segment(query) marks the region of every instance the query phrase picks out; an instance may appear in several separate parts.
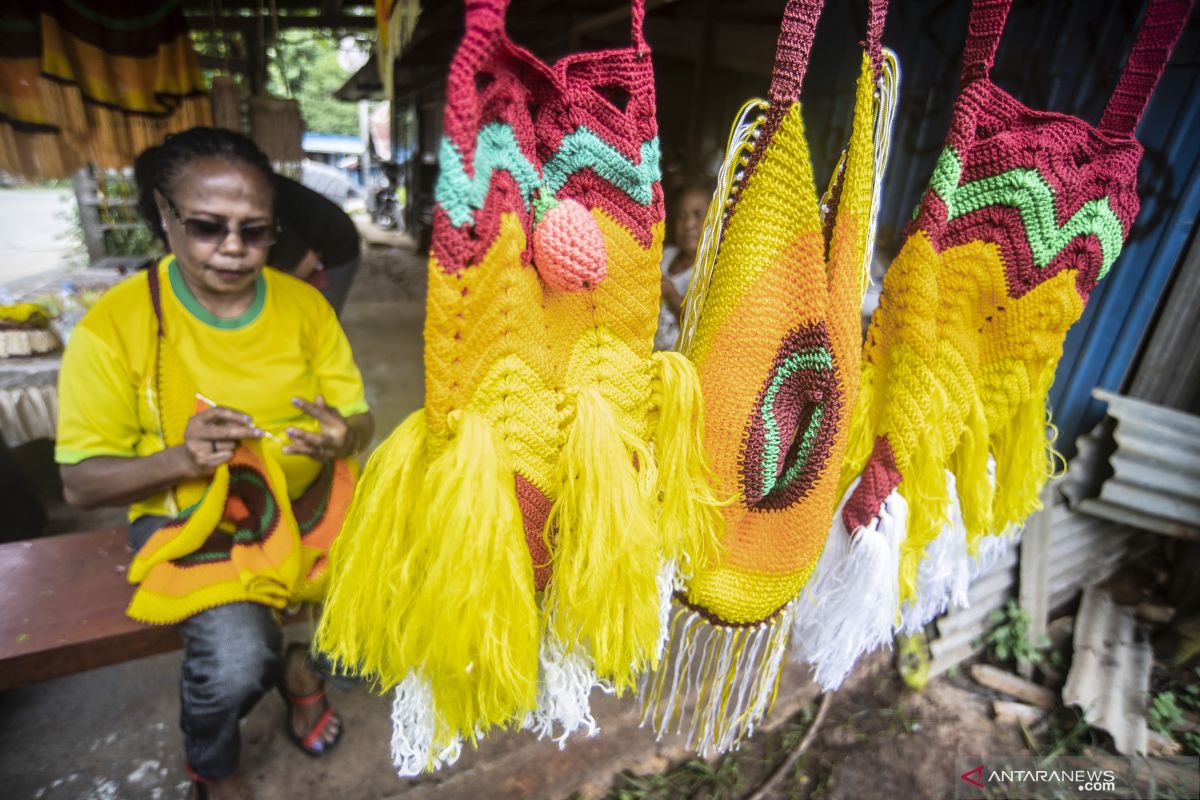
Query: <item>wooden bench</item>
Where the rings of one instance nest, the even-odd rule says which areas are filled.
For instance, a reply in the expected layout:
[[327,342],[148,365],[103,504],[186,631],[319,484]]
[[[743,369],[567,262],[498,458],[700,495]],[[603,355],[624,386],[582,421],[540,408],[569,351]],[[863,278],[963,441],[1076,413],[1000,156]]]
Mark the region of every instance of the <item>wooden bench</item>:
[[[124,615],[134,589],[125,578],[131,556],[127,544],[127,528],[121,527],[0,544],[0,691],[178,649],[182,643],[173,625],[151,626],[132,621]],[[303,613],[286,618],[285,624],[308,618]]]
[[118,527],[0,545],[0,691],[27,684],[172,650],[182,645],[173,626],[147,626],[128,619],[124,613],[134,590],[125,578],[130,557],[126,528]]

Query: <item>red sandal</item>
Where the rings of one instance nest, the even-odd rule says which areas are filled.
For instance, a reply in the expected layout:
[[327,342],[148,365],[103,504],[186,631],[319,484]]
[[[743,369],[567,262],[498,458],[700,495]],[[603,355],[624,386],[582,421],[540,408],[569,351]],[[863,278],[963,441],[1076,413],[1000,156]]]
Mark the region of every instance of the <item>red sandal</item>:
[[[341,725],[332,741],[325,743],[322,738],[330,723],[336,719],[341,722],[336,710],[326,697],[327,690],[324,686],[309,695],[296,695],[289,693],[281,682],[279,691],[288,707],[288,713],[285,720],[285,729],[293,743],[309,756],[321,757],[330,753],[341,739],[343,731]],[[295,707],[307,707],[320,702],[324,702],[324,712],[305,734],[298,734],[295,729],[293,711]],[[294,649],[304,648],[304,645],[295,644],[288,648],[288,658]]]

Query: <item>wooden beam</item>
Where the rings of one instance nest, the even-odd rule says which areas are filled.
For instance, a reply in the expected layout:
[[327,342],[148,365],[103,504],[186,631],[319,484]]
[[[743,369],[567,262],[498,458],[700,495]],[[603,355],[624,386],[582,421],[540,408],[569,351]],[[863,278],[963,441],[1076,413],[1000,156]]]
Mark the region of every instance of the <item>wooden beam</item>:
[[[630,13],[627,6],[623,5],[614,10],[586,18],[575,24],[570,32],[571,36],[576,37],[593,30],[602,29],[630,19]],[[647,15],[660,8],[677,1],[675,0],[648,0],[645,4],[645,11]]]
[[198,54],[198,63],[201,68],[222,72],[228,72],[246,73],[249,66],[247,60],[243,58],[231,57],[227,59],[220,56],[215,56],[202,54]]
[[[1018,596],[1019,606],[1029,614],[1028,636],[1033,641],[1039,641],[1047,632],[1050,599],[1049,594],[1050,551],[1052,532],[1050,518],[1055,499],[1054,484],[1048,483],[1042,493],[1043,508],[1032,515],[1027,522],[1020,545]],[[1032,673],[1032,664],[1026,662],[1021,670],[1024,677],[1030,677]]]
[[[279,20],[279,29],[365,30],[374,29],[376,24],[374,16],[356,16],[344,14],[322,15],[314,16],[280,15]],[[253,16],[227,14],[215,23],[211,16],[188,16],[187,21],[189,29],[197,31],[210,31],[219,29],[242,32],[257,27],[257,18]]]

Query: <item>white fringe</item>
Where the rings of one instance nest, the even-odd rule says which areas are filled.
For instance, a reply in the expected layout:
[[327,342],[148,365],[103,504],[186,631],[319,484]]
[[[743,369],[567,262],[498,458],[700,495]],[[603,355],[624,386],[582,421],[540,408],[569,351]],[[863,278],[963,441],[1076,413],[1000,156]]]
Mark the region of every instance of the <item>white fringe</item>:
[[849,487],[835,513],[828,540],[813,574],[800,595],[792,631],[793,657],[812,666],[815,679],[825,692],[837,689],[863,654],[891,644],[897,615],[899,591],[899,545],[906,527],[907,503],[898,492],[893,491],[884,502],[877,516],[867,525],[848,533],[842,518],[842,509],[858,485],[857,478]]
[[[596,675],[593,658],[582,643],[570,650],[552,633],[553,625],[546,625],[539,649],[539,674],[537,708],[522,721],[522,729],[536,734],[539,739],[547,738],[556,742],[561,750],[570,736],[581,731],[588,737],[596,736],[600,730],[590,709],[590,693],[594,687],[612,695],[614,688]],[[670,636],[670,613],[674,592],[683,586],[676,562],[669,560],[664,562],[658,574],[660,632],[655,661],[661,660]]]
[[415,776],[426,770],[433,771],[456,762],[461,753],[462,743],[460,738],[436,754],[431,754],[432,743],[435,732],[436,711],[434,707],[432,689],[429,681],[415,672],[410,672],[396,688],[392,709],[393,732],[391,742],[392,760],[400,777]]
[[651,724],[660,740],[674,726],[674,733],[686,735],[687,745],[702,757],[710,757],[738,747],[741,741],[751,735],[772,705],[793,616],[793,603],[770,622],[748,627],[718,626],[712,624],[697,612],[682,608],[676,611],[672,627],[673,655],[645,678],[639,692],[643,709],[641,725]]
[[978,578],[991,572],[994,567],[1009,550],[1020,542],[1023,526],[1012,526],[1001,534],[996,536],[985,536],[981,538],[977,545],[976,553],[971,558],[969,564],[969,581],[973,583]]
[[657,579],[657,584],[659,595],[659,618],[660,626],[659,639],[656,650],[655,663],[659,662],[665,655],[671,635],[671,613],[673,597],[677,591],[682,591],[684,587],[684,579],[678,565],[674,560],[666,560],[660,569]]
[[741,180],[739,168],[745,164],[759,131],[767,104],[762,99],[752,99],[744,104],[738,113],[730,134],[722,164],[717,174],[717,185],[707,211],[704,228],[695,259],[695,268],[684,299],[680,333],[675,349],[685,355],[689,353],[706,298],[720,246],[727,204],[737,182]]
[[907,601],[902,609],[898,631],[911,635],[921,631],[930,621],[954,608],[966,608],[969,604],[970,560],[968,552],[966,531],[956,490],[956,481],[952,472],[946,471],[948,493],[947,520],[938,536],[926,546],[918,570],[915,600]]
[[[548,738],[556,742],[563,750],[567,738],[581,729],[590,737],[598,733],[599,729],[590,710],[589,696],[592,688],[600,684],[595,672],[593,660],[582,643],[569,650],[551,631],[551,626],[547,625],[540,644],[539,657],[540,671],[538,685],[537,709],[525,716],[522,728],[536,734],[539,739]],[[555,733],[555,724],[561,727],[561,733]]]

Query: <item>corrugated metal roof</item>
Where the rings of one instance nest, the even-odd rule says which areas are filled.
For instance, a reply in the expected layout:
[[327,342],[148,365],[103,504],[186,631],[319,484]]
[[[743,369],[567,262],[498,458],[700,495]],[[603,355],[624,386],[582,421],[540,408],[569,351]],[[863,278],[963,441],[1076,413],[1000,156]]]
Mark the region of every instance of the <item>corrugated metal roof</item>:
[[[1051,518],[1049,609],[1066,603],[1083,587],[1097,582],[1113,574],[1143,539],[1134,531],[1122,525],[1073,512],[1062,502],[1045,511]],[[930,677],[938,675],[981,650],[978,641],[989,628],[986,616],[1016,595],[1018,580],[1018,552],[1015,546],[987,572],[979,576],[969,589],[967,607],[952,611],[935,621],[937,636],[931,642]]]
[[1074,507],[1082,512],[1163,534],[1186,538],[1200,538],[1200,417],[1103,390],[1096,390],[1093,395],[1108,404],[1108,419],[1080,442],[1081,457],[1072,463],[1065,492]]
[[1086,589],[1075,623],[1073,661],[1063,692],[1064,703],[1081,707],[1087,723],[1112,734],[1117,751],[1123,755],[1146,752],[1148,736],[1146,711],[1153,656],[1148,631],[1136,621],[1132,608],[1116,604],[1106,592],[1095,588]]

